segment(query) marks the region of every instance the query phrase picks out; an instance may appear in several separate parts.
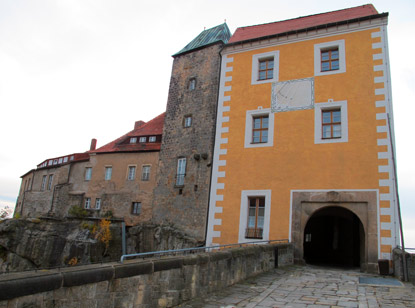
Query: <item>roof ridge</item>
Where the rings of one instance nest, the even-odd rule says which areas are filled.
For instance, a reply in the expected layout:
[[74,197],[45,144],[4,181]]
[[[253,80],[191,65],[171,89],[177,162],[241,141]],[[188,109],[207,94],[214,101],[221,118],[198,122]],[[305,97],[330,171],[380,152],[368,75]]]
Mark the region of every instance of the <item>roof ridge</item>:
[[327,14],[339,12],[349,10],[358,8],[362,8],[366,6],[370,6],[373,10],[377,12],[376,14],[378,14],[378,13],[375,7],[370,3],[362,5],[353,7],[351,7],[342,9],[320,13],[313,14],[302,16],[297,17],[295,18],[291,18],[283,20],[276,21],[267,23],[252,25],[251,26],[239,27],[236,29],[242,29],[256,27],[273,24],[285,22],[309,17]]

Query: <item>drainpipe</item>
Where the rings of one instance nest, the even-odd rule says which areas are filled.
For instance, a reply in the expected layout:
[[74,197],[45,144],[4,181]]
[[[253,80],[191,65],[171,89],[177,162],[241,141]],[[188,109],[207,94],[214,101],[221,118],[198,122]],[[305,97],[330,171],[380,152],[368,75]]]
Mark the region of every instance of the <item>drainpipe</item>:
[[397,202],[397,206],[399,221],[401,237],[401,243],[403,254],[403,261],[402,259],[403,264],[404,282],[408,281],[407,264],[406,259],[406,255],[404,241],[404,237],[402,221],[400,205],[400,202],[398,190],[398,186],[397,175],[396,164],[394,148],[392,139],[392,135],[389,112],[387,115],[389,132],[391,149],[392,159],[393,168],[395,181],[396,194]]

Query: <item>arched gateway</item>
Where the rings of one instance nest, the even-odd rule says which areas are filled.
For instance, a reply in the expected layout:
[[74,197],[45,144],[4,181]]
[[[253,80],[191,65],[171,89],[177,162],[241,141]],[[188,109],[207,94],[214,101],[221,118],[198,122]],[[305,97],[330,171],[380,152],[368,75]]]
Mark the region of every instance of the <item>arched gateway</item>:
[[378,251],[378,236],[377,191],[293,191],[291,202],[291,239],[294,245],[294,257],[296,262],[301,263],[321,264],[347,266],[360,266],[361,270],[372,272],[377,272]]

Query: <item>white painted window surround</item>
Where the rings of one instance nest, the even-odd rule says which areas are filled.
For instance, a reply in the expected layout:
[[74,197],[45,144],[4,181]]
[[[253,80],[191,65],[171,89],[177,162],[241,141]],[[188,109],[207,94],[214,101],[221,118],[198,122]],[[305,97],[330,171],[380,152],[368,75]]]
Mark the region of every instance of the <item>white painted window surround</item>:
[[[338,41],[333,41],[317,44],[314,45],[314,76],[321,76],[335,74],[342,73],[346,72],[346,68],[345,45],[345,40],[336,40]],[[339,69],[337,70],[325,71],[321,72],[321,51],[327,49],[334,48],[337,47],[339,51]]]
[[[330,100],[326,103],[315,103],[315,144],[334,143],[348,142],[348,124],[347,105],[347,101],[339,101],[335,102],[335,101]],[[322,138],[322,110],[331,110],[333,109],[340,109],[341,113],[341,138],[325,139]]]
[[[239,224],[239,228],[238,243],[252,242],[259,241],[269,240],[270,221],[271,197],[271,190],[243,190],[241,193],[240,218]],[[248,223],[249,197],[265,197],[265,214],[264,219],[263,238],[259,239],[245,238],[245,233]]]
[[[251,83],[252,85],[257,84],[269,83],[278,81],[279,71],[279,51],[272,51],[270,52],[263,53],[259,54],[256,54],[252,56],[252,64]],[[274,58],[274,63],[273,78],[271,79],[262,80],[258,80],[259,78],[259,62],[262,60],[267,59],[271,59],[269,58]]]
[[[274,126],[274,113],[272,113],[270,108],[264,109],[260,108],[256,110],[250,110],[246,111],[245,137],[244,147],[246,148],[269,147],[273,146],[273,142],[274,136],[273,138]],[[257,116],[261,116],[262,115],[268,115],[268,141],[265,143],[252,143],[253,123],[253,118]]]

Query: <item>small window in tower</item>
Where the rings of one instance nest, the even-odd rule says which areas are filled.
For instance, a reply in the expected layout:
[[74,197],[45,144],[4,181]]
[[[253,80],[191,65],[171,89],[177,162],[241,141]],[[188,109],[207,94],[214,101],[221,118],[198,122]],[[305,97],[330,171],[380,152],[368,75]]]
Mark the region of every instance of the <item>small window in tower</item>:
[[193,78],[189,80],[189,87],[188,87],[191,91],[195,89],[196,85],[196,78]]
[[189,127],[191,127],[192,123],[192,116],[190,115],[186,115],[184,118],[183,126],[186,128]]

